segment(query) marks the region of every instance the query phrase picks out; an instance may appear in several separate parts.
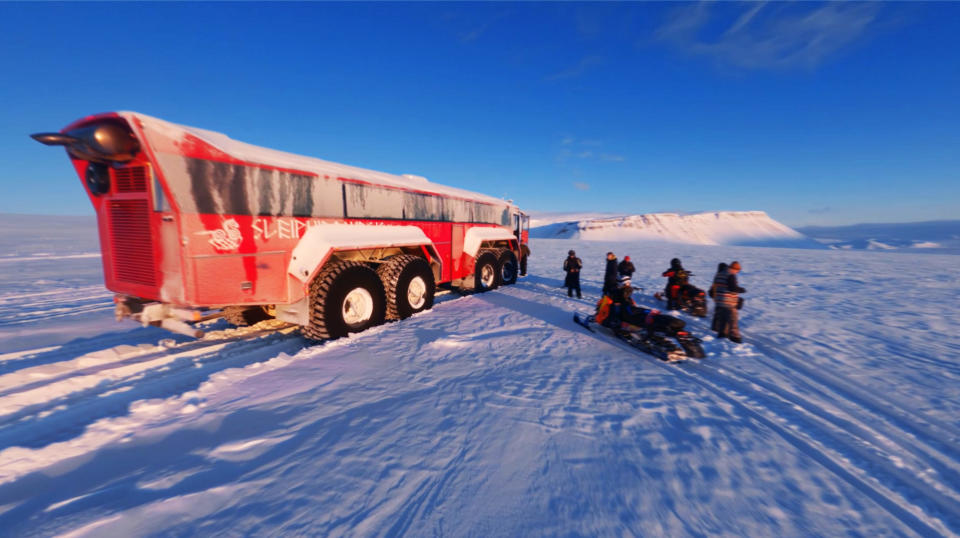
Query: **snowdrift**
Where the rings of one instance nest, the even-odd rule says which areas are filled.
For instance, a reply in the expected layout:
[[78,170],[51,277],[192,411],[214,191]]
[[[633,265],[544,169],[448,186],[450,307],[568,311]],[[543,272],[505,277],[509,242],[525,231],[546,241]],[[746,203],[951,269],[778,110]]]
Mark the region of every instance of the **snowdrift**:
[[802,234],[771,218],[764,211],[719,211],[693,214],[659,213],[628,216],[592,218],[554,223],[531,229],[531,237],[544,238],[594,240],[646,240],[711,245],[770,246],[793,248],[826,248],[822,245],[809,239]]

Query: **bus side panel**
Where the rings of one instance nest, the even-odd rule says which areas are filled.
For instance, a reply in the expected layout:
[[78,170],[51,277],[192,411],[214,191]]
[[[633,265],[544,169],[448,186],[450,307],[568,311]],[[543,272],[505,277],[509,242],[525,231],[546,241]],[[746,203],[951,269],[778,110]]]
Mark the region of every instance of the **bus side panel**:
[[[221,255],[198,257],[192,259],[194,284],[196,292],[194,303],[211,306],[251,304],[273,304],[286,302],[286,271],[288,260],[285,252],[254,255]],[[253,272],[249,270],[252,266]]]
[[450,223],[444,222],[426,222],[416,224],[433,243],[440,257],[441,266],[441,278],[440,282],[447,282],[451,280],[452,265],[451,258],[451,227]]
[[463,252],[465,229],[464,224],[452,224],[451,251],[451,260],[452,258],[450,280],[454,280],[463,276]]
[[181,245],[178,226],[173,215],[169,213],[162,213],[158,215],[160,219],[159,225],[160,251],[160,270],[162,277],[160,295],[164,302],[176,304],[185,304],[185,277],[182,266]]

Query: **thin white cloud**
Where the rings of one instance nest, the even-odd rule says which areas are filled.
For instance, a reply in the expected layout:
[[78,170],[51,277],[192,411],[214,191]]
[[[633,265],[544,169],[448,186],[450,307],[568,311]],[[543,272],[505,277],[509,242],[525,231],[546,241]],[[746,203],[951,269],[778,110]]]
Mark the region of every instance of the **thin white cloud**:
[[546,77],[546,81],[553,81],[566,79],[577,78],[586,73],[590,68],[603,63],[604,59],[599,56],[589,56],[581,59],[576,65]]
[[574,182],[573,185],[576,189],[583,191],[586,191],[590,189],[590,185],[586,183],[582,182]]
[[[502,20],[508,17],[510,13],[509,9],[492,14],[493,16],[489,20],[476,24],[468,30],[460,32],[458,36],[461,43],[470,43],[476,41]],[[451,15],[447,18],[456,18],[456,15]]]
[[604,144],[603,140],[591,139],[581,139],[571,136],[564,136],[560,141],[560,149],[557,155],[557,162],[562,164],[571,159],[578,159],[588,161],[615,162],[622,162],[627,159],[622,155],[608,152],[597,152]]
[[732,34],[737,32],[744,28],[766,4],[766,2],[757,2],[753,7],[740,16],[736,22],[724,33],[728,34]]
[[[715,12],[718,8],[710,4],[700,3],[675,9],[656,33],[658,38],[692,54],[711,57],[721,62],[745,69],[764,69],[815,68],[831,55],[860,38],[877,18],[880,7],[878,3],[781,4],[747,3],[737,18],[725,30]],[[720,4],[719,9],[729,9],[731,4]]]

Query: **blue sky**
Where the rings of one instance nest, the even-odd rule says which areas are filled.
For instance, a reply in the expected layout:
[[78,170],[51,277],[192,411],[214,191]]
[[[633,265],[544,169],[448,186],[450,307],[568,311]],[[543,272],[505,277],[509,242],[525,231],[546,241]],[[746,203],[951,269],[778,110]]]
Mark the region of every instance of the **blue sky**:
[[602,211],[619,213],[759,209],[790,225],[915,221],[960,217],[960,3],[819,4],[430,3],[50,4],[0,3],[0,213],[91,214],[86,198],[62,151],[38,145],[27,134],[58,129],[75,119],[99,111],[134,110],[179,123],[220,131],[246,142],[388,172],[419,174],[441,183],[514,199],[522,208],[535,211]]

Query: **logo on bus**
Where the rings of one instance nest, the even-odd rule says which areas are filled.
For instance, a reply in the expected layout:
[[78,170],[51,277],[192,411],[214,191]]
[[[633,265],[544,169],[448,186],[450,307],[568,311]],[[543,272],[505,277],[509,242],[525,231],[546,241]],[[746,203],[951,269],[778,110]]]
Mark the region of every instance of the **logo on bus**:
[[242,240],[242,236],[239,230],[239,225],[235,219],[229,219],[224,221],[221,229],[196,232],[196,235],[204,235],[209,236],[208,243],[212,245],[216,249],[222,251],[230,251],[238,249]]

